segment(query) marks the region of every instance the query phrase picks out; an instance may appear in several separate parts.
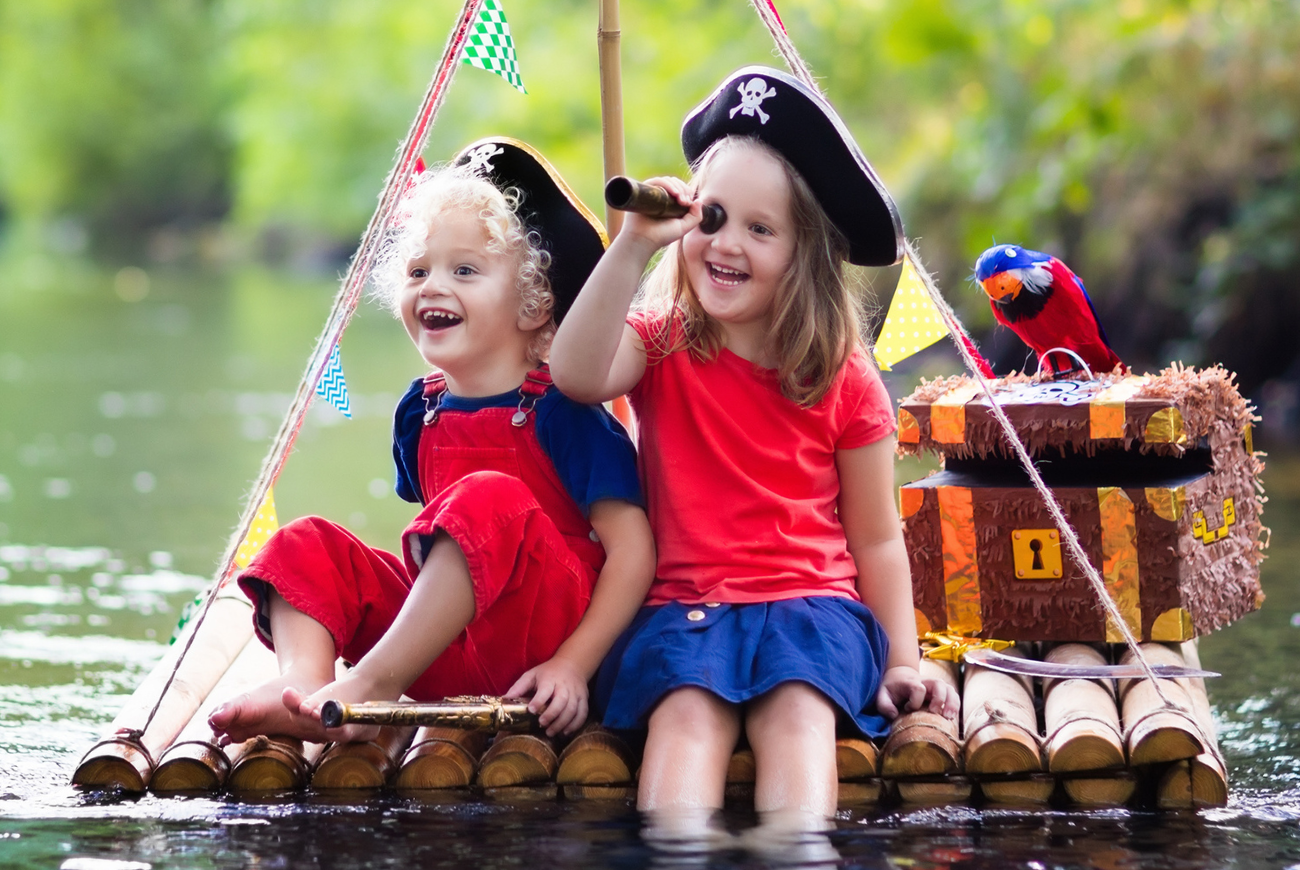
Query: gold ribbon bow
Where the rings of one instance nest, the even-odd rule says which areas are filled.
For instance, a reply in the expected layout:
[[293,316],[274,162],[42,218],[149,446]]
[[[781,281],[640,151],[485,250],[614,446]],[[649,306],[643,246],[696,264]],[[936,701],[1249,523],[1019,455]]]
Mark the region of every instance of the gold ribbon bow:
[[960,662],[968,650],[976,649],[989,649],[997,652],[1015,645],[1013,641],[967,637],[946,632],[938,632],[930,631],[920,637],[925,648],[923,653],[926,658],[956,662]]

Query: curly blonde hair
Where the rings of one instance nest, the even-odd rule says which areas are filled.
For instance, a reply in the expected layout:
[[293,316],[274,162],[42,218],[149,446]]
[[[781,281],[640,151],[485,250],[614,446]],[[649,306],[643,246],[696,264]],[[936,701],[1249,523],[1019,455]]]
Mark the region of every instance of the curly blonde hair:
[[[440,214],[457,209],[471,210],[478,216],[488,237],[487,251],[514,257],[518,264],[515,284],[520,298],[519,314],[528,318],[555,311],[555,300],[547,273],[551,260],[550,253],[543,249],[540,235],[524,225],[517,213],[525,194],[516,188],[501,190],[487,180],[463,167],[446,166],[427,170],[415,178],[403,197],[393,224],[382,245],[371,273],[372,295],[400,320],[400,292],[405,283],[407,262],[424,254],[430,227]],[[530,341],[528,351],[535,364],[545,359],[556,328],[553,318]]]
[[[824,396],[853,352],[862,346],[863,301],[846,280],[844,266],[849,250],[847,239],[830,221],[803,177],[781,154],[753,137],[727,136],[711,145],[693,166],[692,188],[697,191],[721,156],[749,149],[771,156],[783,168],[790,190],[790,217],[795,230],[792,264],[782,278],[774,298],[769,345],[776,360],[782,394],[804,407],[812,407]],[[702,307],[687,277],[680,239],[669,246],[645,280],[639,307],[665,315],[663,330],[651,340],[653,356],[686,349],[701,359],[714,359],[722,348],[721,326]],[[682,325],[676,340],[670,338],[674,319]]]

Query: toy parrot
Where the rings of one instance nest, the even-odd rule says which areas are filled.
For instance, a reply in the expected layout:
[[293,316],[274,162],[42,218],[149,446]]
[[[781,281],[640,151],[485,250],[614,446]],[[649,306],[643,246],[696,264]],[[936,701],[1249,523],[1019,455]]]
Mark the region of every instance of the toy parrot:
[[975,278],[989,297],[993,313],[998,322],[1010,328],[1040,356],[1040,367],[1045,364],[1055,376],[1078,370],[1078,364],[1066,354],[1054,353],[1043,361],[1043,353],[1054,348],[1065,348],[1077,354],[1094,373],[1108,372],[1123,364],[1111,348],[1082,282],[1063,262],[1049,255],[1008,244],[993,246],[982,253],[976,262]]

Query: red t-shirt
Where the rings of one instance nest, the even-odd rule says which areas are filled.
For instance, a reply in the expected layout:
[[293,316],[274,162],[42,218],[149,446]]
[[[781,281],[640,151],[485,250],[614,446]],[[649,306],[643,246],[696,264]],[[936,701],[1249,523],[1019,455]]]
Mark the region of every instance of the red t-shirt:
[[891,434],[895,428],[892,404],[879,376],[862,351],[854,352],[827,393],[813,408],[804,408],[781,394],[776,370],[761,368],[725,349],[713,361],[701,362],[686,350],[656,355],[651,337],[659,332],[660,317],[636,313],[628,319],[650,349],[646,372],[629,396],[639,427],[638,460],[658,554],[657,572],[646,603],[687,602],[748,603],[814,596],[838,596],[859,600],[855,585],[857,571],[837,515],[839,486],[835,451],[865,446]]

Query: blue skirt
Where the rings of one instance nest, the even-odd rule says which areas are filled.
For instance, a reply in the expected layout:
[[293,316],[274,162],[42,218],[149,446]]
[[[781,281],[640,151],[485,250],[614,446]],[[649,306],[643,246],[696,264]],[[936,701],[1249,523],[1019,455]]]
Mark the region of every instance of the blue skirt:
[[888,638],[868,608],[859,602],[839,597],[811,597],[752,604],[687,605],[679,603],[643,607],[608,654],[596,676],[592,696],[593,705],[608,729],[625,730],[644,728],[652,710],[667,693],[689,685],[705,689],[730,703],[741,704],[760,696],[786,681],[802,681],[820,690],[838,708],[840,723],[851,732],[877,738],[888,732],[888,722],[875,711],[874,702],[888,652]]

